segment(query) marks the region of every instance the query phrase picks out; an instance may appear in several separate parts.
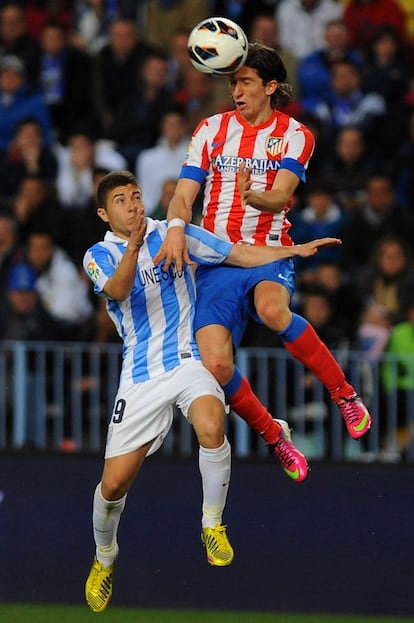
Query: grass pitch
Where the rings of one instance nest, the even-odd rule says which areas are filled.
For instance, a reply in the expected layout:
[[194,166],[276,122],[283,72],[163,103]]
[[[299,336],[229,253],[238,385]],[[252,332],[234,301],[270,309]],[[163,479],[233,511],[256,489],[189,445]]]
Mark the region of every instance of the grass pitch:
[[159,610],[110,607],[102,613],[97,614],[88,610],[87,606],[37,605],[0,604],[0,622],[5,623],[85,623],[101,621],[105,623],[305,623],[360,623],[414,623],[414,618],[339,615],[327,614],[293,614],[214,611],[176,610]]

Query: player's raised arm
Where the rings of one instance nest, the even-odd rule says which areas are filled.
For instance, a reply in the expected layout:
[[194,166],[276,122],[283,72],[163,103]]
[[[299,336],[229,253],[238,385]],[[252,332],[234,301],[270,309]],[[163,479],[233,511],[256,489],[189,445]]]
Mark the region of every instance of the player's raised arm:
[[336,238],[327,237],[319,239],[316,239],[304,244],[288,246],[269,247],[254,245],[250,246],[240,245],[233,245],[225,263],[235,266],[244,267],[253,267],[279,260],[297,256],[304,257],[309,257],[314,255],[322,248],[330,246],[336,246],[342,244],[341,240]]
[[154,263],[158,264],[165,260],[163,268],[166,272],[172,263],[175,263],[177,271],[182,271],[183,262],[191,266],[192,262],[189,256],[184,231],[184,226],[191,222],[192,214],[192,207],[199,191],[200,185],[199,183],[189,179],[179,179],[175,192],[168,209],[167,219],[169,224],[167,235],[154,259]]
[[131,228],[130,236],[126,250],[115,272],[106,282],[104,288],[104,292],[111,298],[115,300],[125,300],[130,294],[136,275],[139,250],[143,243],[146,230],[146,226],[143,206],[142,205],[137,209],[134,221]]

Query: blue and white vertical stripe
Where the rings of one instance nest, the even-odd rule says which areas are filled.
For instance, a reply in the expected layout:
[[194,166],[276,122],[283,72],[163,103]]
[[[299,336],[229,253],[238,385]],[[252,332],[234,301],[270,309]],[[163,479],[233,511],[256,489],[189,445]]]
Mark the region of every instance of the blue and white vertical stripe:
[[[129,297],[122,302],[107,298],[107,309],[124,344],[121,382],[141,382],[158,376],[184,363],[191,357],[200,359],[192,328],[196,297],[195,284],[192,268],[186,265],[182,272],[177,272],[174,265],[166,272],[154,264],[153,259],[166,235],[167,221],[157,221],[147,218],[147,231],[144,243],[139,252],[135,282]],[[103,241],[96,244],[87,251],[84,258],[84,269],[93,282],[95,293],[102,293],[106,282],[114,273],[126,249],[127,242],[108,231]],[[197,263],[222,263],[231,251],[231,244],[194,225],[188,225],[185,230],[190,257]]]

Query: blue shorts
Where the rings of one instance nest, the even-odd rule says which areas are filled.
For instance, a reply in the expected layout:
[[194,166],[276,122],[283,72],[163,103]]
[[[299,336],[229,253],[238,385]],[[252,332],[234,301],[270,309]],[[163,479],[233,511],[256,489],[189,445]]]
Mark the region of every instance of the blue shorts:
[[197,299],[194,326],[194,331],[211,324],[216,324],[226,327],[232,335],[233,345],[237,350],[244,332],[249,314],[258,323],[263,324],[256,312],[253,302],[253,289],[261,281],[271,281],[279,283],[285,287],[291,297],[295,287],[294,259],[287,259],[278,261],[258,267],[250,268],[241,268],[222,265],[214,266],[200,265],[197,269],[196,277],[197,283]]

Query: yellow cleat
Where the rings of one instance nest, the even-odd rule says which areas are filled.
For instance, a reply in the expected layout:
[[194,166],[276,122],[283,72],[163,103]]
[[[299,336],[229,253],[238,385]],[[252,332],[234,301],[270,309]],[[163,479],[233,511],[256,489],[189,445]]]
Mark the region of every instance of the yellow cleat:
[[87,603],[91,610],[95,612],[101,612],[107,607],[112,595],[112,590],[113,576],[115,568],[115,561],[110,567],[106,568],[95,558],[85,585],[85,595]]
[[230,565],[234,557],[234,551],[228,540],[226,533],[226,527],[220,524],[216,524],[215,528],[202,528],[201,538],[206,550],[208,563],[213,566],[226,566]]

